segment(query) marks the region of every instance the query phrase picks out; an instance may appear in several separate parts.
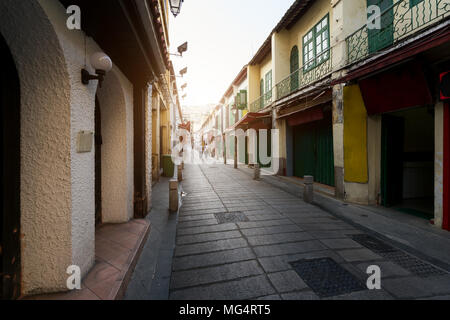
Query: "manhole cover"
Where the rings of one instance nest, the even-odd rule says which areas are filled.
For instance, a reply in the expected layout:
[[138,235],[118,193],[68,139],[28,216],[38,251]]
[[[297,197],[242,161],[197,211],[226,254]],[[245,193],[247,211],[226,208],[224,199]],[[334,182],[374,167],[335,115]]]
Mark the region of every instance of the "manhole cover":
[[378,239],[368,235],[364,234],[358,234],[349,236],[355,241],[376,253],[377,254],[395,263],[403,268],[420,277],[424,277],[447,274],[443,271],[426,262],[412,256],[404,252],[389,245]]
[[246,215],[241,212],[227,212],[223,213],[216,213],[215,216],[219,223],[220,224],[226,223],[241,222],[245,222],[249,221],[249,220]]
[[328,297],[364,290],[365,288],[359,280],[348,271],[335,262],[332,258],[321,258],[320,259],[306,260],[291,262],[292,267],[313,291],[321,297]]
[[447,273],[425,262],[405,253],[401,251],[397,251],[395,252],[390,252],[383,255],[386,258],[397,264],[403,268],[420,277],[427,277],[432,276],[443,275]]
[[395,252],[396,250],[395,248],[373,237],[366,234],[354,234],[356,235],[351,235],[351,238],[355,241],[369,249],[378,254],[391,252]]

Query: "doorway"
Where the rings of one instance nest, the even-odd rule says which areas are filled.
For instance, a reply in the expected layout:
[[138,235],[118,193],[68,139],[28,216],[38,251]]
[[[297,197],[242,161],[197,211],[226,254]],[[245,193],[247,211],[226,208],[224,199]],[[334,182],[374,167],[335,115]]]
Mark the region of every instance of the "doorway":
[[432,219],[434,215],[434,109],[425,107],[418,107],[382,115],[381,190],[381,202],[383,206],[390,207],[396,210],[426,219]]
[[314,181],[320,183],[333,187],[335,186],[334,169],[334,156],[331,111],[325,111],[323,119],[299,125],[293,127],[294,153],[293,151],[294,165],[294,176],[302,178],[305,176],[310,175],[314,177]]
[[95,221],[96,227],[102,223],[102,155],[101,151],[103,142],[102,139],[101,116],[101,111],[99,101],[96,95],[95,102]]
[[0,216],[0,259],[1,263],[0,268],[0,300],[7,299],[16,299],[20,296],[21,288],[21,259],[20,226],[20,84],[19,79],[13,58],[5,41],[0,33],[0,105],[2,112],[2,150],[3,154],[2,159],[2,183],[3,207]]

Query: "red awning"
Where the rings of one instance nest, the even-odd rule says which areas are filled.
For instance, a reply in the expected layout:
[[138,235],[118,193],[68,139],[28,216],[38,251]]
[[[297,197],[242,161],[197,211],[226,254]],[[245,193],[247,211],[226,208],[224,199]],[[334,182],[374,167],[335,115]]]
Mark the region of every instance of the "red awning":
[[226,130],[227,132],[238,129],[243,129],[244,131],[251,128],[256,130],[261,129],[271,129],[271,121],[266,121],[266,119],[271,119],[272,116],[270,112],[259,113],[255,112],[249,112],[241,119],[230,128]]
[[359,81],[360,88],[367,111],[369,115],[384,113],[411,107],[428,105],[433,103],[432,97],[422,68],[420,63],[412,62],[390,70]]
[[289,126],[295,126],[315,121],[322,120],[324,117],[322,107],[314,107],[305,110],[301,110],[297,112],[288,114],[280,117],[278,118],[286,118]]

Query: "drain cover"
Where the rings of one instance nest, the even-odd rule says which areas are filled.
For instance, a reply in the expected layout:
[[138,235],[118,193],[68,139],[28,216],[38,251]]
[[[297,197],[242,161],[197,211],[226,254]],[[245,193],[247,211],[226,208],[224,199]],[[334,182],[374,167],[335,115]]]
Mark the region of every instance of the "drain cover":
[[329,297],[357,291],[365,290],[365,288],[357,278],[330,258],[318,258],[320,259],[306,260],[302,260],[294,262],[291,262],[292,267],[313,291],[321,297]]
[[358,234],[349,236],[355,241],[366,247],[381,256],[395,263],[403,268],[420,277],[425,277],[439,275],[443,275],[447,273],[435,267],[428,263],[414,257],[408,254],[389,245],[378,239],[368,235],[364,234]]
[[219,223],[220,224],[226,223],[241,222],[245,222],[249,221],[249,220],[246,215],[241,212],[227,212],[223,213],[216,213],[215,216]]
[[393,252],[387,253],[383,256],[388,259],[414,274],[420,277],[427,277],[432,276],[443,275],[447,273],[425,262],[405,253],[400,251]]
[[351,235],[351,238],[355,241],[369,249],[378,254],[393,252],[397,251],[395,248],[377,239],[366,234],[354,234],[356,235]]

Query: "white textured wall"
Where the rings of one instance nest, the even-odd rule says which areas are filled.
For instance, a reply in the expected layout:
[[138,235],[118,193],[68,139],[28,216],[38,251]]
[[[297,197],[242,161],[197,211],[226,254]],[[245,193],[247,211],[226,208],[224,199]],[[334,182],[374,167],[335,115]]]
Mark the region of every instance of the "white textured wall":
[[[80,265],[83,276],[89,271],[95,260],[95,149],[88,153],[76,153],[76,139],[79,131],[94,131],[95,96],[98,82],[92,81],[87,87],[81,83],[80,71],[85,65],[85,40],[87,44],[87,62],[92,53],[101,50],[91,38],[85,39],[84,32],[65,28],[67,16],[64,7],[56,0],[30,0],[24,1],[0,0],[0,31],[9,45],[19,74],[21,89],[21,178],[22,294],[30,294],[66,290],[66,268],[70,265]],[[133,143],[132,86],[117,70],[115,73],[124,89],[126,136],[125,154],[127,159],[125,184],[127,199],[133,199],[133,169]],[[130,218],[132,212],[132,201],[127,200],[125,210]],[[87,68],[92,74],[93,70],[88,64]]]
[[[38,0],[49,18],[58,36],[66,61],[66,67],[70,81],[70,154],[70,164],[71,172],[70,176],[71,186],[71,218],[72,264],[80,267],[84,276],[94,264],[95,256],[95,154],[94,148],[90,153],[77,153],[76,146],[78,131],[94,131],[95,93],[97,89],[97,82],[92,80],[87,87],[81,83],[80,71],[85,65],[85,60],[88,61],[88,70],[91,72],[95,71],[89,66],[89,58],[92,53],[101,50],[90,38],[86,38],[87,59],[85,59],[85,34],[81,31],[67,29],[66,24],[68,16],[60,2],[56,0]],[[60,285],[65,289],[65,280],[61,279]],[[43,51],[48,52],[45,47],[39,46]],[[51,97],[47,103],[53,103]],[[66,273],[61,277],[66,278]]]
[[120,223],[129,221],[133,215],[133,192],[134,188],[133,175],[133,86],[115,65],[112,71],[106,75],[104,82],[97,92],[101,113],[102,145],[101,149],[102,195],[102,221],[105,223]]
[[66,267],[71,264],[71,185],[70,176],[71,144],[70,121],[71,107],[70,80],[63,49],[45,11],[37,1],[25,1],[3,0],[0,3],[0,31],[5,38],[11,50],[19,74],[21,90],[21,217],[22,289],[23,293],[37,293],[47,290],[57,290],[62,288]]

